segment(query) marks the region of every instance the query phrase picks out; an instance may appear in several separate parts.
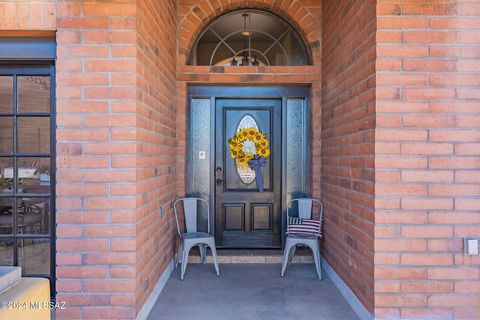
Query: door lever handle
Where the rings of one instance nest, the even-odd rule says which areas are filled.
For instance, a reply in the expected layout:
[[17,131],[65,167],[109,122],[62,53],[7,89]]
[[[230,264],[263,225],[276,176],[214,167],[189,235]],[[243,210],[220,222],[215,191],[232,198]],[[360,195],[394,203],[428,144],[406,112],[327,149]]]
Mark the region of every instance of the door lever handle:
[[222,178],[222,169],[221,167],[217,167],[216,170],[216,183],[219,184],[220,184],[224,182]]

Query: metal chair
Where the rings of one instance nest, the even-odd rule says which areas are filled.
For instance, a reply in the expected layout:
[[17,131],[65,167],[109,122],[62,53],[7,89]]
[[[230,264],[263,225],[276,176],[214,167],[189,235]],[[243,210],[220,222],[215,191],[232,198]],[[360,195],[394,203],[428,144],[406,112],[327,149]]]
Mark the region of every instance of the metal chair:
[[[217,255],[214,237],[210,233],[210,218],[208,202],[201,198],[190,198],[183,198],[179,199],[174,202],[174,211],[178,233],[180,237],[181,241],[177,255],[175,266],[178,267],[179,257],[181,257],[181,275],[180,279],[183,280],[188,260],[189,252],[192,247],[199,246],[202,263],[205,264],[206,246],[209,246],[212,252],[214,264],[217,276],[219,276],[219,269],[217,261]],[[197,226],[198,206],[199,202],[205,202],[207,209],[207,233],[203,232],[197,232]],[[183,206],[185,219],[185,226],[186,232],[181,233],[177,210],[177,205],[179,202],[183,202]]]
[[[318,240],[321,236],[323,209],[323,205],[318,199],[304,198],[299,198],[291,201],[290,206],[291,209],[296,201],[298,208],[298,218],[305,219],[312,219],[312,213],[313,203],[317,203],[320,208],[319,218],[320,226],[318,234],[313,234],[309,235],[303,234],[296,234],[288,233],[288,227],[287,228],[287,234],[282,267],[281,276],[284,276],[287,264],[291,264],[295,251],[297,245],[308,246],[312,251],[314,259],[315,265],[319,280],[322,280],[321,270],[320,249]],[[288,226],[290,214],[288,207],[287,210],[287,226]]]

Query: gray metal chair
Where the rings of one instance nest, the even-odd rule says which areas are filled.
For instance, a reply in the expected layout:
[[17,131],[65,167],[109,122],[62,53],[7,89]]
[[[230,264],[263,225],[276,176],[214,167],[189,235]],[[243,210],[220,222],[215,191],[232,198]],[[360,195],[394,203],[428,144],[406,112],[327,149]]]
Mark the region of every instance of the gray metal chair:
[[[318,240],[321,236],[323,209],[323,205],[318,199],[304,198],[299,198],[291,201],[289,208],[293,208],[294,203],[297,203],[298,209],[298,218],[305,219],[312,219],[312,213],[313,203],[317,203],[320,208],[319,216],[320,226],[318,234],[313,234],[309,235],[303,234],[296,234],[288,233],[288,227],[287,229],[287,234],[282,267],[281,276],[284,276],[287,264],[291,264],[295,251],[297,245],[308,246],[312,251],[316,269],[320,281],[322,279],[321,270],[320,249]],[[287,210],[287,226],[288,226],[290,214],[288,207]]]
[[[176,268],[180,259],[181,259],[181,280],[183,280],[188,262],[189,251],[192,247],[199,246],[202,263],[205,264],[206,246],[209,246],[212,252],[214,264],[217,276],[219,276],[219,269],[217,261],[217,255],[214,237],[210,233],[210,216],[208,202],[201,198],[195,198],[183,198],[179,199],[174,202],[174,211],[178,233],[180,237],[181,241],[177,255],[175,266]],[[206,204],[207,212],[207,233],[203,232],[197,232],[197,220],[199,203],[203,202]],[[177,205],[179,202],[183,202],[183,208],[185,219],[185,226],[186,232],[181,232],[178,218]]]

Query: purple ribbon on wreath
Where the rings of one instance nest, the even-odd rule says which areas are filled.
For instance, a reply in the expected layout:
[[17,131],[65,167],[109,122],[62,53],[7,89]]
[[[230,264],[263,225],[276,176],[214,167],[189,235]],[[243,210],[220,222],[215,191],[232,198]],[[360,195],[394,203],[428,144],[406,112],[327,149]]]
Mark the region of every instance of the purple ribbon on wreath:
[[263,178],[261,170],[262,167],[266,165],[266,160],[265,158],[261,156],[255,155],[253,159],[248,162],[249,167],[255,172],[256,176],[256,181],[257,187],[260,192],[264,192],[264,185]]

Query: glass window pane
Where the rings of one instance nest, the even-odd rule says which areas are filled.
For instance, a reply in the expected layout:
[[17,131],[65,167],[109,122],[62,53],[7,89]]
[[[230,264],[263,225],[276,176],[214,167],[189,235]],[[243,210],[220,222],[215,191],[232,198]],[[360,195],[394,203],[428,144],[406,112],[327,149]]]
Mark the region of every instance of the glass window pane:
[[211,55],[214,49],[220,41],[218,37],[213,33],[210,31],[206,31],[202,38],[202,43],[198,43],[196,47],[196,52],[197,64],[200,65],[209,65],[210,61]]
[[[199,39],[193,52],[192,63],[199,65],[210,65],[210,56],[214,55],[213,65],[219,66],[262,65],[295,65],[308,64],[308,53],[304,44],[296,30],[280,17],[258,10],[238,10],[219,17],[209,25]],[[239,63],[232,60],[232,56],[240,55],[245,51],[251,52],[255,57],[247,55],[245,59],[246,63]],[[234,52],[227,52],[224,48],[220,48],[220,52],[213,53],[219,43],[223,40]],[[270,46],[278,41],[277,47],[269,51]],[[265,57],[268,51],[269,56]]]
[[287,160],[285,173],[286,177],[286,181],[287,203],[296,198],[308,197],[310,176],[309,175],[309,139],[308,135],[309,129],[308,120],[309,114],[304,99],[287,99],[286,134],[286,154]]
[[[187,180],[187,192],[200,192],[204,196],[210,193],[209,185],[210,175],[210,153],[209,151],[211,147],[210,138],[211,114],[209,99],[192,99],[190,109],[190,118],[195,120],[190,122],[189,144],[191,152],[188,155],[189,158],[187,162],[188,169],[190,174]],[[198,155],[201,151],[205,152],[205,159],[199,159]]]
[[[13,226],[13,216],[12,212],[13,200],[12,198],[6,198],[0,197],[0,234],[13,234],[12,228]],[[0,240],[0,246],[5,243]]]
[[17,147],[19,153],[50,153],[50,121],[49,117],[19,117],[17,121],[17,130],[18,134]]
[[228,47],[223,44],[221,44],[216,51],[212,61],[212,65],[224,65],[230,61],[233,55],[233,53],[228,48]]
[[290,50],[290,57],[289,57],[291,65],[303,65],[308,64],[308,59],[303,50],[301,41],[297,34],[296,36],[291,30],[281,41],[282,45],[288,50]]
[[248,38],[247,38],[240,33],[242,32],[239,32],[232,35],[225,40],[228,45],[236,52],[238,52],[246,48],[246,41],[248,41]]
[[262,52],[262,53],[268,49],[275,41],[269,36],[263,33],[259,32],[252,32],[251,35],[252,44],[252,48],[253,48]]
[[19,180],[17,193],[46,194],[50,194],[50,158],[34,158],[30,157],[26,158],[22,157],[17,157],[17,176]]
[[277,38],[286,31],[288,27],[286,23],[278,18],[268,13],[264,12],[252,12],[249,19],[251,24],[251,30],[260,30],[269,34],[276,38]]
[[13,158],[11,157],[0,157],[0,194],[10,194],[14,191],[12,189],[13,181]]
[[49,234],[50,201],[49,198],[26,198],[22,199],[18,199],[18,234]]
[[0,113],[13,113],[13,77],[9,76],[0,76]]
[[18,255],[19,265],[22,266],[22,275],[41,274],[50,274],[50,240],[43,238],[34,238],[36,239],[28,238],[21,238],[17,240],[18,242]]
[[18,112],[50,112],[50,76],[20,76],[17,78],[18,86]]
[[7,238],[9,239],[0,239],[0,265],[5,266],[12,266],[13,264],[13,239]]
[[13,153],[13,118],[11,117],[0,117],[0,153]]
[[266,56],[271,66],[272,65],[287,65],[287,58],[283,49],[282,51],[282,47],[277,44],[276,44],[271,47],[271,49],[267,52]]

